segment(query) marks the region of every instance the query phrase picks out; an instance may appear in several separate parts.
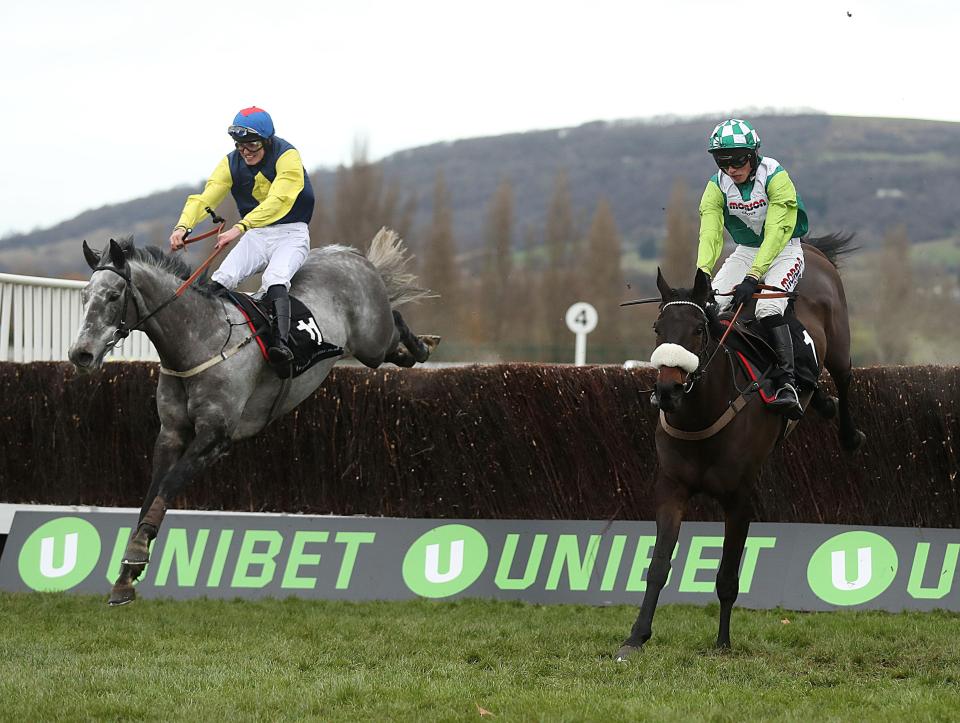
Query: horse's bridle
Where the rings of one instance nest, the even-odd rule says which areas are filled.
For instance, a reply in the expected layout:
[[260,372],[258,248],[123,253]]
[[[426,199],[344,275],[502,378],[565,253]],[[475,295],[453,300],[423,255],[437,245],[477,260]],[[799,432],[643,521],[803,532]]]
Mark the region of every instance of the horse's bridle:
[[[108,351],[112,350],[120,343],[129,336],[132,331],[140,330],[146,321],[163,309],[178,297],[176,293],[164,301],[155,309],[144,316],[141,312],[140,305],[135,296],[129,265],[124,265],[123,270],[118,269],[113,266],[101,265],[93,269],[93,273],[103,270],[111,271],[121,277],[124,281],[123,300],[119,314],[119,318],[113,338],[106,346]],[[134,307],[137,314],[138,320],[133,326],[128,326],[127,317],[131,298],[133,298]]]
[[128,266],[122,271],[112,266],[100,265],[93,269],[94,274],[99,271],[106,270],[115,273],[124,280],[123,301],[121,306],[115,332],[111,341],[107,343],[107,351],[111,350],[128,337],[131,332],[139,327],[141,314],[138,303],[134,297],[134,305],[138,318],[137,325],[128,328],[127,319],[130,297],[134,295],[131,293],[132,281]]
[[687,374],[683,384],[683,393],[685,394],[692,390],[693,386],[700,380],[705,373],[708,366],[719,349],[719,344],[704,364],[703,360],[707,353],[712,340],[709,319],[705,310],[701,305],[692,301],[678,300],[664,303],[660,308],[660,316],[668,306],[677,305],[685,305],[692,306],[698,310],[703,317],[705,334],[703,336],[703,342],[699,351],[696,355],[698,359],[698,367],[692,372]]

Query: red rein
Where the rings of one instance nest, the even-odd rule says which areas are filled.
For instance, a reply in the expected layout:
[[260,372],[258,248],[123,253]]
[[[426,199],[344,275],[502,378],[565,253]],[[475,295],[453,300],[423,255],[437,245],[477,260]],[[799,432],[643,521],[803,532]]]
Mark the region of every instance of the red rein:
[[[180,287],[176,290],[175,295],[179,297],[203,272],[220,252],[222,248],[213,251],[207,258]],[[221,233],[224,226],[222,222],[218,227],[199,236],[184,240],[184,245],[202,240]]]

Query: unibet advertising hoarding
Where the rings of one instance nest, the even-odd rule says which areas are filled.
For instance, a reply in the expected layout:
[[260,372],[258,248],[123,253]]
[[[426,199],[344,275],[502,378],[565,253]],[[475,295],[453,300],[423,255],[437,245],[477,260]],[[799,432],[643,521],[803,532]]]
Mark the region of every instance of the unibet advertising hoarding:
[[[445,520],[267,515],[221,515],[179,512],[169,514],[154,545],[144,579],[138,586],[139,597],[287,597],[361,600],[478,597],[547,603],[636,604],[642,599],[655,538],[654,522],[479,520]],[[797,610],[866,609],[960,609],[957,575],[960,531],[802,524],[754,524],[741,563],[739,605],[755,608],[783,607]],[[17,511],[0,562],[0,590],[106,593],[116,576],[136,515],[115,512],[69,513]],[[716,600],[714,582],[722,550],[722,524],[693,522],[683,524],[671,574],[660,601],[706,604]]]

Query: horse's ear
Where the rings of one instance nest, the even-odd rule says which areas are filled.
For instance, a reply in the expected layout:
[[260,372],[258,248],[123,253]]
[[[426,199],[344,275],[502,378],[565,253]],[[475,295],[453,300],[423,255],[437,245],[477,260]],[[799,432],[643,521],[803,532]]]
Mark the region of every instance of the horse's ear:
[[693,301],[703,306],[706,304],[710,289],[710,284],[709,277],[699,267],[696,273],[693,291]]
[[672,287],[668,284],[663,276],[660,268],[658,266],[657,287],[661,294],[661,299],[664,301],[668,301],[674,297],[675,293]]
[[82,246],[85,259],[91,269],[95,269],[99,266],[100,260],[100,255],[89,247],[85,239]]
[[124,267],[126,262],[126,257],[121,247],[114,239],[110,239],[109,248],[110,257],[113,264],[118,270]]

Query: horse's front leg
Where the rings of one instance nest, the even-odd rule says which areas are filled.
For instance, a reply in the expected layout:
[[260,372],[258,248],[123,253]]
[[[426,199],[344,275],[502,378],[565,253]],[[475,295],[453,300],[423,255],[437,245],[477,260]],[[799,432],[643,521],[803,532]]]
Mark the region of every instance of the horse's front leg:
[[[142,573],[146,564],[149,560],[149,543],[153,538],[142,523],[157,495],[161,481],[183,454],[188,442],[189,430],[178,431],[162,426],[154,446],[152,473],[150,486],[139,515],[138,524],[126,548],[122,561],[120,574],[111,591],[109,605],[120,605],[132,602],[135,598],[134,583]],[[157,533],[154,529],[153,536]]]
[[657,484],[657,496],[658,502],[656,515],[657,533],[653,554],[647,577],[646,589],[640,611],[629,637],[614,657],[619,662],[624,661],[652,637],[652,622],[660,593],[667,581],[671,568],[671,560],[678,538],[681,524],[688,496],[685,489],[661,477]]
[[722,556],[716,580],[716,590],[720,605],[719,629],[716,644],[717,648],[725,649],[730,647],[730,622],[732,609],[739,593],[739,569],[752,515],[752,508],[748,491],[743,491],[730,499],[724,500],[723,505],[725,513],[725,530]]
[[[196,434],[181,455],[176,456],[175,447],[162,446],[156,456],[161,463],[156,466],[152,483],[143,507],[137,529],[128,544],[123,556],[121,573],[111,593],[110,604],[115,605],[130,602],[134,599],[133,581],[139,577],[149,559],[149,545],[156,537],[164,519],[168,501],[172,499],[201,471],[225,452],[230,444],[229,434],[222,425],[199,425]],[[163,466],[172,460],[172,464],[163,471]]]

